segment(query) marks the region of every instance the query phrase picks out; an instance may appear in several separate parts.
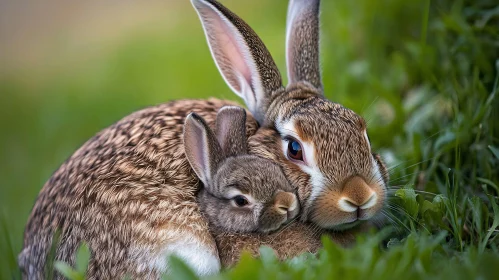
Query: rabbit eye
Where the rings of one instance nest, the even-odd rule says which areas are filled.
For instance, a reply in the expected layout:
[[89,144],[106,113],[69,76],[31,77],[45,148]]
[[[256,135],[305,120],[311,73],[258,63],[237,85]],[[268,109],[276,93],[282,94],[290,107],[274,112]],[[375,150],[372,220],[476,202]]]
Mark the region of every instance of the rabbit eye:
[[248,205],[249,203],[247,199],[243,196],[242,195],[238,195],[236,196],[232,199],[234,202],[238,207],[242,207]]
[[296,160],[303,161],[302,147],[301,146],[299,142],[293,139],[290,139],[288,142],[288,151],[287,153],[289,158]]

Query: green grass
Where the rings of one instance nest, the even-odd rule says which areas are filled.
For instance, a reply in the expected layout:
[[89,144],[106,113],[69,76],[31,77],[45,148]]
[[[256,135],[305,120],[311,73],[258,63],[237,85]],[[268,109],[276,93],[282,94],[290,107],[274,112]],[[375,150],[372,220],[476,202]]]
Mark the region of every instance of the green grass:
[[[265,249],[261,260],[245,257],[237,267],[216,277],[220,279],[302,279],[306,278],[369,279],[443,279],[494,279],[499,269],[499,205],[499,101],[497,96],[499,71],[499,10],[493,1],[429,1],[366,0],[352,1],[322,1],[322,63],[325,91],[329,99],[343,104],[366,117],[373,148],[381,152],[391,170],[390,204],[386,209],[389,223],[384,232],[360,237],[358,245],[344,250],[325,240],[325,249],[316,256],[302,256],[289,262],[279,263]],[[38,191],[54,170],[80,145],[99,130],[139,108],[180,98],[204,98],[209,96],[236,99],[222,81],[212,61],[196,15],[188,4],[178,7],[185,17],[167,32],[136,32],[114,45],[111,51],[98,53],[86,60],[74,61],[79,54],[70,50],[62,57],[52,54],[57,63],[50,69],[18,68],[0,73],[0,149],[0,279],[11,279],[19,276],[15,258],[21,248],[23,228]],[[267,44],[281,70],[284,70],[284,33],[286,1],[256,1],[250,5],[239,1],[226,1],[227,5],[251,24]],[[188,279],[193,277],[179,262],[173,274]]]

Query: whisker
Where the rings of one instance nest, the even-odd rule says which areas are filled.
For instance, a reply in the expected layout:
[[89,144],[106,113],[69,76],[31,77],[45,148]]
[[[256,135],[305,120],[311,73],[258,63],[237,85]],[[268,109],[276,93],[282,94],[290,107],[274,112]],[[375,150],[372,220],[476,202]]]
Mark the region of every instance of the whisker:
[[[419,194],[421,194],[433,196],[437,196],[438,194],[426,191],[409,188],[411,189],[415,192]],[[397,190],[404,189],[406,187],[405,185],[400,187],[396,186],[389,186],[391,187],[387,190],[389,191],[396,192]]]
[[[404,167],[404,169],[407,169],[420,164],[423,163],[430,161],[440,156],[442,154],[438,154],[428,159],[420,161],[411,165]],[[387,167],[387,170],[391,172],[393,170],[397,167],[405,163],[412,161],[413,160],[406,160],[408,161],[404,161],[396,165],[389,167]]]
[[[402,229],[402,228],[399,223],[398,223],[391,217],[390,216],[387,212],[383,211],[382,210],[381,215],[391,222],[392,225],[395,225],[395,230],[396,228],[397,233],[400,233],[399,234],[403,232]],[[402,224],[403,228],[404,227],[406,226]],[[409,230],[408,227],[407,230]]]
[[397,205],[387,205],[388,208],[395,211],[412,220],[428,232],[430,232],[423,224],[414,217],[413,217],[403,208]]
[[276,235],[276,238],[280,233],[281,235],[282,231],[291,226],[298,218],[298,216],[292,219],[286,224],[280,228]]
[[384,221],[382,220],[382,216],[377,215],[372,218],[372,221],[376,227],[381,228],[384,226]]
[[313,224],[312,233],[312,237],[316,237],[316,238],[320,236],[318,235],[322,235],[323,229],[317,225],[315,224]]
[[366,118],[365,114],[363,113],[367,110],[371,108],[374,103],[378,100],[379,96],[376,96],[373,100],[367,107],[368,108],[364,108],[365,106],[365,104],[361,110],[362,113],[360,114],[364,116],[364,118]]
[[423,143],[429,140],[442,132],[446,130],[447,129],[443,129],[437,132],[422,140],[421,143]]
[[420,172],[421,171],[417,171],[410,173],[399,177],[394,179],[390,180],[391,183],[395,183],[401,181],[406,178],[414,175]]
[[[411,232],[411,229],[404,224],[401,220],[391,213],[385,210],[382,210],[382,214],[383,212],[386,216],[388,218],[393,221],[394,220],[396,220],[397,221],[399,225],[401,225],[406,229],[407,229],[408,232]],[[396,222],[395,224],[397,224]]]

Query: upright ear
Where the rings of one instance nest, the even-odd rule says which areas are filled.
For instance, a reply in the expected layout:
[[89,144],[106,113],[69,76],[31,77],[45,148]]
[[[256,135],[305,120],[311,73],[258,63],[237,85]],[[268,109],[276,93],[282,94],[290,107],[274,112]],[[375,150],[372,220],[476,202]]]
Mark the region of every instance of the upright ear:
[[213,132],[202,118],[198,115],[194,113],[190,113],[186,118],[184,125],[184,147],[187,158],[192,168],[203,183],[207,186],[209,185],[218,165],[223,158],[222,151]]
[[277,67],[269,52],[261,40],[256,34],[243,20],[215,0],[191,0],[201,20],[210,49],[211,53],[222,76],[231,89],[239,96],[243,98],[249,109],[260,124],[264,121],[268,105],[269,96],[275,91],[282,88],[282,80]]
[[286,56],[288,80],[290,84],[301,81],[306,81],[310,83],[322,92],[322,87],[319,58],[319,16],[320,0],[290,0],[288,8],[286,32]]
[[216,132],[218,140],[226,157],[247,154],[248,150],[247,148],[246,129],[246,112],[243,108],[235,106],[225,106],[219,110],[216,121]]

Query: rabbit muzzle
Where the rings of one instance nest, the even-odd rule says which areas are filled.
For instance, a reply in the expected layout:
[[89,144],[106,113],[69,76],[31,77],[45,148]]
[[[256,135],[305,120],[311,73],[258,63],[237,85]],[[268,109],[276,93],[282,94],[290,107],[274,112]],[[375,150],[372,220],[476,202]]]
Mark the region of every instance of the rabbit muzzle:
[[297,198],[294,193],[281,191],[275,195],[274,199],[264,210],[260,216],[259,225],[259,230],[262,232],[270,232],[276,230],[282,226],[282,225],[287,223],[294,219],[298,215],[299,211],[299,203]]
[[378,183],[372,184],[368,184],[365,179],[359,176],[354,176],[345,181],[342,188],[329,188],[320,195],[315,202],[315,206],[310,217],[312,221],[324,228],[329,228],[339,230],[347,229],[353,227],[363,221],[368,220],[380,211],[384,202],[384,196],[383,187]]

